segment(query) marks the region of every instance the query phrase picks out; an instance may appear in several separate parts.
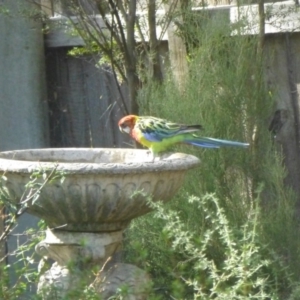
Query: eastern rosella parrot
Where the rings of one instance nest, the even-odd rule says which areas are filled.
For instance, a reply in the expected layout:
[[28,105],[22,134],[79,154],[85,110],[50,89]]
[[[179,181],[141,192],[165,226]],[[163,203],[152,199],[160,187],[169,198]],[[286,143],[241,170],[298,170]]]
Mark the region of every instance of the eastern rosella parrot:
[[240,142],[204,137],[199,137],[193,133],[202,129],[202,125],[187,125],[170,122],[166,120],[148,116],[127,115],[121,119],[118,124],[120,131],[128,134],[136,141],[146,147],[149,148],[153,156],[153,161],[158,153],[165,151],[170,147],[176,144],[181,143],[207,148],[234,147],[248,147],[250,144]]

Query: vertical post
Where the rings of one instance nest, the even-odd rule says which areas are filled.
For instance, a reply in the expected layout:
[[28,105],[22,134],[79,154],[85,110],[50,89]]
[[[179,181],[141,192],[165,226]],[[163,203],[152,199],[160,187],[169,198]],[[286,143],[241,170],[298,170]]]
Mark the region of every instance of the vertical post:
[[[187,55],[186,47],[183,39],[176,32],[178,28],[174,21],[171,21],[167,30],[168,38],[169,55],[172,72],[175,81],[178,85],[181,92],[185,91],[184,90],[185,82],[187,74],[188,74]],[[170,0],[165,6],[165,10],[169,13],[176,11],[177,9],[181,9],[181,1],[176,1]],[[176,20],[183,21],[182,17],[179,16]]]
[[54,1],[52,0],[40,0],[41,5],[41,9],[46,15],[50,17],[53,16],[54,16]]
[[265,17],[264,4],[264,0],[259,0],[258,3],[259,22],[259,43],[258,48],[259,46],[259,52],[261,52],[263,51],[265,35]]

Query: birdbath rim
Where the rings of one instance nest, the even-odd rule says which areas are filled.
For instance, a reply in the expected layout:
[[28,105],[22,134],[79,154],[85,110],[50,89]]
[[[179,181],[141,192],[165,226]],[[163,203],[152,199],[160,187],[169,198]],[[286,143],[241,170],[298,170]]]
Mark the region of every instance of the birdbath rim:
[[0,152],[0,171],[6,171],[20,173],[30,173],[40,168],[51,168],[55,165],[57,171],[63,170],[69,173],[84,174],[88,173],[105,174],[109,173],[114,174],[120,174],[129,172],[142,173],[147,172],[179,170],[187,170],[199,165],[200,161],[198,158],[192,155],[181,153],[167,153],[162,155],[159,159],[152,162],[147,150],[127,148],[42,148],[38,149],[30,149],[16,150]]

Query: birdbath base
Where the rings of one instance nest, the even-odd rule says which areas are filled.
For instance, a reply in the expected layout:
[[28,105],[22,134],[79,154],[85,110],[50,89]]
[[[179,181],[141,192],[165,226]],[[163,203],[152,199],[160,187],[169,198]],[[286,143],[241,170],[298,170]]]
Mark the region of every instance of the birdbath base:
[[71,292],[81,292],[88,286],[97,294],[106,299],[116,294],[121,287],[126,285],[141,299],[145,289],[140,287],[149,286],[150,280],[146,272],[132,265],[112,262],[108,260],[122,250],[122,240],[123,232],[119,231],[106,233],[68,232],[47,229],[45,239],[36,245],[36,252],[40,255],[55,260],[50,269],[41,275],[38,286],[38,294],[42,295],[43,299],[53,299],[54,295],[63,298]]
[[73,264],[76,260],[76,264],[87,267],[91,264],[103,264],[107,259],[115,253],[121,250],[122,242],[122,231],[109,232],[103,233],[74,232],[53,230],[47,229],[46,234],[46,238],[38,244],[36,246],[36,251],[39,255],[49,257],[56,261],[59,265],[66,266]]

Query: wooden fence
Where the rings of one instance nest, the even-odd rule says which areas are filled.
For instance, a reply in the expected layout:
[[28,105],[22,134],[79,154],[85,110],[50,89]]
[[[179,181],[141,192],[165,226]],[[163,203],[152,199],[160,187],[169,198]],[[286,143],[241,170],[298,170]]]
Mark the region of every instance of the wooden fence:
[[[84,44],[81,38],[73,36],[69,33],[60,28],[61,22],[67,22],[61,15],[69,13],[64,6],[60,4],[60,1],[42,0],[42,9],[50,16],[59,15],[52,19],[53,29],[45,35],[45,57],[47,80],[47,92],[49,112],[50,136],[50,147],[120,147],[133,146],[128,137],[120,133],[117,124],[119,119],[126,114],[128,103],[128,99],[126,87],[119,85],[110,67],[106,66],[102,67],[97,67],[100,57],[95,55],[90,55],[70,56],[69,51],[76,46],[83,46]],[[91,9],[91,5],[87,5],[86,10]],[[83,5],[86,1],[81,1]]]

